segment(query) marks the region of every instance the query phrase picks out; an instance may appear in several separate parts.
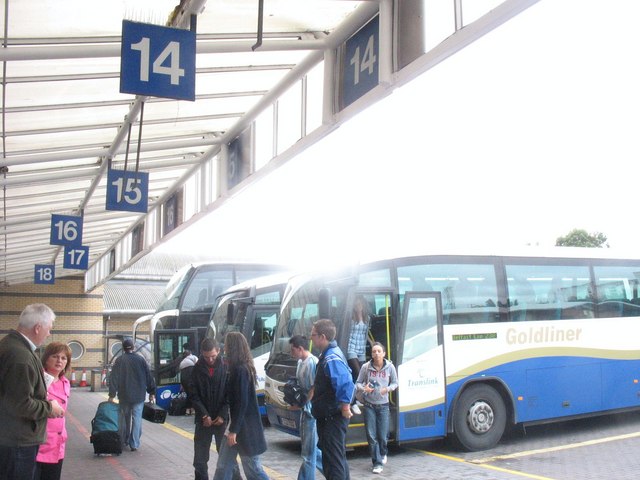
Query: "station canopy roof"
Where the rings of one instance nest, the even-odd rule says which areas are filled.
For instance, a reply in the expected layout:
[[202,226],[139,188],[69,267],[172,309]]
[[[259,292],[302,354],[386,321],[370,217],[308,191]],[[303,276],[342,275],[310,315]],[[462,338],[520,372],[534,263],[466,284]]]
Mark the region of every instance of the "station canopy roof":
[[[115,169],[138,169],[149,173],[149,209],[211,155],[222,137],[303,59],[363,2],[351,1],[268,0],[264,3],[262,35],[258,36],[259,0],[176,1],[30,0],[5,0],[1,14],[5,28],[2,109],[2,130],[0,248],[0,284],[33,282],[35,264],[56,264],[56,277],[79,273],[77,269],[63,269],[63,249],[50,243],[53,214],[83,216],[83,245],[89,246],[89,265],[104,254],[144,215],[138,212],[105,210],[108,162]],[[119,92],[122,20],[190,28],[191,12],[196,16],[197,45],[195,102],[147,96],[142,115],[138,96]]]
[[[219,159],[229,144],[261,120],[267,127],[257,129],[255,172],[327,120],[327,102],[322,100],[326,88],[325,53],[334,51],[375,16],[382,6],[397,5],[393,1],[305,0],[4,0],[0,14],[4,27],[2,59],[2,157],[0,161],[0,286],[35,282],[37,265],[55,266],[55,278],[84,273],[87,291],[134,263],[162,239],[163,205],[179,193],[184,199],[179,212],[185,221],[202,214],[229,195],[218,178],[229,172],[220,169]],[[123,20],[196,31],[195,78],[195,101],[120,92]],[[497,5],[505,5],[498,21],[492,21],[493,10],[475,28],[454,29],[453,8],[459,2],[446,2],[450,11],[434,43],[439,49],[428,62],[435,63],[538,0],[483,0],[484,14]],[[108,169],[148,172],[148,204],[146,212],[107,209]],[[51,244],[51,236],[67,241],[81,232],[85,253],[70,251],[68,261],[75,267],[81,256],[86,254],[88,270],[65,267],[65,246]],[[81,231],[67,230],[67,216],[82,218]],[[150,57],[148,64],[162,72],[167,64]],[[460,43],[445,50],[440,43],[452,42],[461,37]],[[66,216],[59,229],[52,215]],[[281,115],[287,109],[298,113]]]

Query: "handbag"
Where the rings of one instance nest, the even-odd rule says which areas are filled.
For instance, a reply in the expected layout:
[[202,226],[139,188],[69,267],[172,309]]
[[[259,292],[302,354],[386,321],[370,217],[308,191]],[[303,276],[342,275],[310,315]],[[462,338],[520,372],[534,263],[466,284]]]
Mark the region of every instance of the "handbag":
[[161,407],[154,403],[149,402],[145,402],[142,415],[144,419],[149,421],[153,423],[164,423],[166,419],[167,411]]

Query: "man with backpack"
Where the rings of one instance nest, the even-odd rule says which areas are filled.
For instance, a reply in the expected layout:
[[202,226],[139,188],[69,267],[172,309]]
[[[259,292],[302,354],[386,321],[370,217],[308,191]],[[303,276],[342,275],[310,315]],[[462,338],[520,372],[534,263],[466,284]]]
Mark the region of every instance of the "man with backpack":
[[316,428],[316,421],[311,412],[311,403],[318,359],[308,349],[309,341],[305,336],[295,335],[289,339],[292,357],[298,360],[296,372],[297,381],[306,397],[304,404],[300,405],[301,409],[300,423],[301,453],[303,461],[298,474],[297,480],[315,480],[315,469],[322,471],[322,455],[317,446],[318,440]]

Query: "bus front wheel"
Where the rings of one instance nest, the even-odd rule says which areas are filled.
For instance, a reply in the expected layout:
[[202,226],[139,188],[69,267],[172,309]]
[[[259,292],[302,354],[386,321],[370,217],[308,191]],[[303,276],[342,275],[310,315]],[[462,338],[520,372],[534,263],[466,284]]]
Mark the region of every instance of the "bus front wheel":
[[496,445],[504,433],[506,425],[506,409],[504,401],[500,394],[492,387],[482,384],[470,386],[462,393],[455,406],[453,421],[453,427],[455,440],[459,447],[469,451],[476,451],[489,449]]

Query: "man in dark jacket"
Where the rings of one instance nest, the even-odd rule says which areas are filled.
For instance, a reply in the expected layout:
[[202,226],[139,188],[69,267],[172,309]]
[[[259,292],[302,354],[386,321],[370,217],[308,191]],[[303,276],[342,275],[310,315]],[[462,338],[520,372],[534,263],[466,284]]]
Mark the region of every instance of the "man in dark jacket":
[[311,334],[312,342],[322,353],[319,358],[314,385],[314,394],[312,398],[312,413],[316,420],[318,435],[318,445],[322,453],[323,473],[327,480],[349,480],[350,476],[345,447],[346,433],[350,419],[352,415],[350,405],[354,392],[354,385],[351,372],[343,353],[335,342],[336,330],[335,324],[330,319],[321,319],[314,323]]
[[[190,381],[188,389],[192,405],[195,411],[194,456],[193,465],[195,469],[195,480],[208,480],[208,464],[212,439],[214,436],[217,451],[219,452],[221,443],[224,439],[225,427],[228,420],[228,407],[225,396],[227,376],[227,368],[221,358],[219,345],[214,339],[206,338],[201,343],[200,356],[190,376]],[[234,471],[234,478],[240,478],[239,469],[237,469],[237,475]]]
[[146,360],[140,355],[134,352],[134,344],[131,338],[126,338],[122,343],[124,352],[115,362],[111,374],[109,388],[109,401],[113,402],[117,393],[120,410],[119,420],[120,426],[119,430],[122,442],[130,447],[131,451],[136,451],[140,446],[140,439],[142,432],[142,415],[146,393],[149,393],[149,401],[155,401],[155,383]]
[[49,334],[56,316],[49,307],[43,304],[34,304],[26,306],[21,314],[17,329],[9,332],[0,342],[0,423],[2,430],[0,437],[0,479],[32,479],[39,445],[45,443],[47,418],[58,418],[64,416],[64,411],[55,400],[47,401],[47,393],[41,361],[35,353],[35,349],[44,343]]

